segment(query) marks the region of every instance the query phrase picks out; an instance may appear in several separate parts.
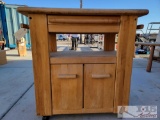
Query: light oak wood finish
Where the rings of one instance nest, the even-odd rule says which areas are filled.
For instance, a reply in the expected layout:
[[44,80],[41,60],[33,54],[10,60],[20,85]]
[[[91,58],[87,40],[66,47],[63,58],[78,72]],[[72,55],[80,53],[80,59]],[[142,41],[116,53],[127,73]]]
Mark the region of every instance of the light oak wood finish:
[[17,45],[18,55],[22,57],[22,56],[26,56],[27,54],[26,41],[22,42],[17,42]]
[[119,30],[119,26],[114,24],[112,25],[113,24],[108,25],[102,24],[82,24],[80,25],[76,24],[72,24],[66,23],[68,24],[54,24],[48,25],[48,30],[49,32],[64,33],[103,33],[110,32],[108,33],[114,32],[118,32]]
[[96,79],[100,79],[109,78],[112,76],[109,74],[92,74],[92,78]]
[[36,106],[37,114],[40,115],[52,115],[51,90],[51,81],[50,72],[49,53],[49,49],[48,40],[47,23],[47,19],[46,15],[40,14],[31,14],[29,15],[30,19],[29,21],[30,23],[30,27],[32,42],[32,50],[33,62],[34,78],[35,88],[36,102]]
[[[134,51],[134,45],[137,17],[148,14],[148,10],[121,10],[85,9],[81,9],[39,8],[21,7],[17,10],[23,14],[29,16],[30,20],[30,24],[32,43],[34,73],[35,85],[36,99],[37,113],[42,116],[59,114],[94,113],[117,112],[117,105],[128,105],[129,98],[130,84],[132,65],[132,59]],[[56,43],[55,34],[58,33],[104,33],[106,36],[104,50],[105,55],[100,52],[95,52],[94,54],[88,53],[62,53],[56,52]],[[114,34],[119,33],[118,42],[118,48],[116,55],[114,51]]]
[[107,33],[105,34],[104,35],[104,51],[114,51],[115,49],[115,37],[116,33]]
[[77,77],[77,75],[75,74],[58,74],[58,78],[61,78],[68,79],[66,78],[70,79],[68,78],[72,79]]
[[101,17],[93,16],[48,16],[48,24],[54,24],[58,23],[65,24],[69,23],[70,24],[115,24],[119,25],[120,21],[120,17],[118,16],[99,16]]
[[[102,32],[100,33],[109,32],[118,32],[119,30],[119,26],[120,20],[119,16],[102,16],[98,17],[94,16],[48,16],[48,28],[49,32],[69,33],[95,33]],[[68,29],[69,28],[71,29]]]
[[49,45],[49,51],[52,52],[56,52],[57,50],[57,45],[56,34],[54,33],[48,33],[48,35],[49,39],[48,37]]
[[[114,97],[115,73],[115,64],[85,64],[84,67],[84,108],[87,109],[103,109],[107,111],[104,112],[110,112],[106,110],[106,108],[109,108],[113,110],[114,104]],[[96,76],[93,76],[93,74],[96,74]],[[110,76],[107,75],[109,74]],[[103,79],[102,77],[103,74]],[[105,74],[105,79],[104,77]]]
[[[110,113],[113,112],[113,108],[106,107],[108,108],[103,109],[105,108],[93,109],[94,108],[88,109],[84,109],[86,108],[82,109],[83,111],[83,113]],[[107,111],[108,112],[106,112],[106,111]]]
[[121,19],[120,31],[118,35],[118,43],[117,60],[116,77],[115,97],[114,104],[115,107],[114,112],[117,112],[117,106],[124,106],[129,105],[129,98],[130,88],[130,84],[132,69],[132,64],[134,52],[134,46],[135,40],[136,28],[137,20],[137,16],[122,16]]
[[7,63],[6,52],[5,50],[0,50],[0,65],[3,65]]
[[[59,110],[63,110],[63,112],[70,110],[81,110],[82,108],[82,99],[83,93],[82,93],[83,75],[83,65],[81,64],[78,65],[74,64],[66,64],[62,65],[52,65],[51,68],[52,87],[52,91],[53,101],[52,99],[53,106],[52,104],[53,113],[54,115],[54,111]],[[58,75],[60,74],[64,74],[67,76],[71,76],[69,77],[63,77]],[[71,75],[77,75],[77,77],[76,78],[72,78],[74,77],[69,75],[73,74]]]
[[116,52],[114,51],[107,52],[101,51],[97,51],[99,52],[61,52],[51,53],[50,58],[51,65],[52,64],[65,64],[69,63],[71,64],[75,64],[82,63],[80,64],[91,63],[116,63]]
[[73,9],[55,8],[43,8],[27,7],[20,7],[16,10],[23,14],[28,16],[28,14],[32,14],[32,13],[36,14],[40,14],[57,15],[65,15],[70,16],[68,15],[75,16],[84,16],[82,15],[88,16],[89,14],[89,16],[93,15],[100,16],[124,16],[126,15],[133,16],[131,15],[136,16],[140,16],[138,17],[145,15],[149,13],[150,12],[146,9],[75,9],[71,8]]
[[[65,114],[72,114],[70,113],[75,114],[81,114],[92,113],[108,113],[109,111],[109,113],[113,112],[113,109],[112,108],[98,109],[86,109],[82,108],[81,110],[64,110],[66,111],[62,110],[54,110],[54,115]],[[107,111],[108,112],[106,112],[106,111]]]

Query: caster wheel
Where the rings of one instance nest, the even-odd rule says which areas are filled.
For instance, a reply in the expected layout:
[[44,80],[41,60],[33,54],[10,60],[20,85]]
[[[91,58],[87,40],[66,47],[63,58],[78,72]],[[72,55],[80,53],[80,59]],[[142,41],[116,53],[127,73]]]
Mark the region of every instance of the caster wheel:
[[49,116],[44,116],[43,115],[42,120],[49,120]]

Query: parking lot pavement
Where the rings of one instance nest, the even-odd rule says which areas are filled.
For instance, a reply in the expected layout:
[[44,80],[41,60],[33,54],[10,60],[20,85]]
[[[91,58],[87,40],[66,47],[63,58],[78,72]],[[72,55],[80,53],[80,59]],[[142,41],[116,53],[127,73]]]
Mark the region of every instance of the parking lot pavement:
[[[7,59],[8,63],[4,65],[0,65],[0,119],[4,116],[5,116],[8,111],[13,107],[16,102],[20,100],[20,99],[25,93],[33,84],[33,78],[32,63],[30,55],[26,56],[28,57],[24,57],[20,58],[17,54],[17,51],[15,50],[9,50],[11,51],[7,51]],[[28,53],[31,54],[31,52]]]

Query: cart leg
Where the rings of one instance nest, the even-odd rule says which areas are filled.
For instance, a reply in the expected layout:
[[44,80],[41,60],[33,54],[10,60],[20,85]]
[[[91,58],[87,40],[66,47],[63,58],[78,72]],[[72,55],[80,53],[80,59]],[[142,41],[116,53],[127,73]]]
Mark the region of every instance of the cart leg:
[[42,120],[49,120],[50,116],[44,116],[43,115]]

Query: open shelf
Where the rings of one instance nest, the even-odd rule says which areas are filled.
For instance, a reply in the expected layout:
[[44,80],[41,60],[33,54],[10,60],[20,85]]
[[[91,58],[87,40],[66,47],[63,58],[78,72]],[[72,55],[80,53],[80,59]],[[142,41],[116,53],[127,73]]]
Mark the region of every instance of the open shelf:
[[72,63],[74,64],[79,63],[83,64],[88,63],[116,63],[116,51],[92,51],[82,52],[70,51],[68,52],[54,52],[50,54],[50,63],[53,64],[65,64]]

